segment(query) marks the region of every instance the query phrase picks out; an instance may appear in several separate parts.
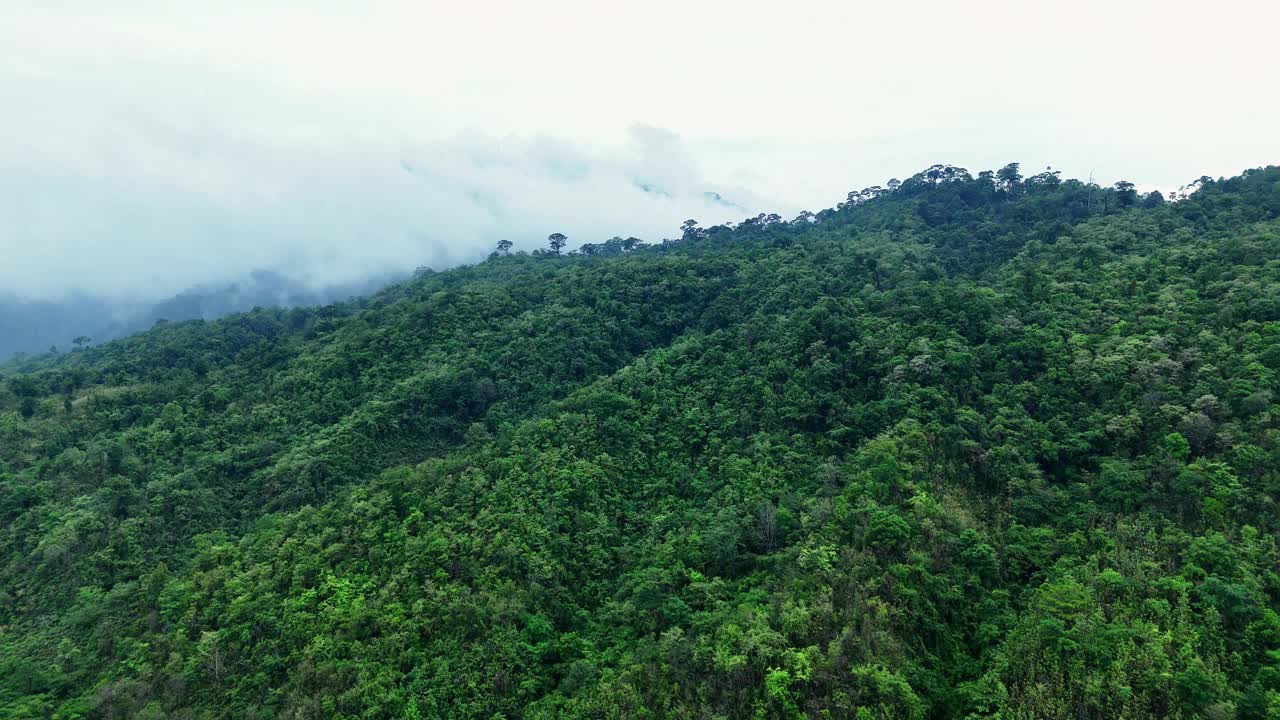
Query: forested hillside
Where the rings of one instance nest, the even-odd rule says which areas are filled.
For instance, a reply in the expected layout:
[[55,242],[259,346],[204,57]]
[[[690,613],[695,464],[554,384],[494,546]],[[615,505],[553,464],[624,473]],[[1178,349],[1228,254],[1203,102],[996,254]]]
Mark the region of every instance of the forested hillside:
[[320,308],[258,311],[211,322],[173,323],[105,345],[5,367],[0,395],[0,718],[51,718],[1280,718],[1280,167],[1212,181],[1174,203],[1124,183],[1108,189],[1046,173],[1024,178],[1013,166],[975,176],[948,165],[852,194],[836,209],[706,228],[686,222],[682,237],[650,246],[617,239],[575,251],[498,252],[485,263],[417,277],[363,300]]

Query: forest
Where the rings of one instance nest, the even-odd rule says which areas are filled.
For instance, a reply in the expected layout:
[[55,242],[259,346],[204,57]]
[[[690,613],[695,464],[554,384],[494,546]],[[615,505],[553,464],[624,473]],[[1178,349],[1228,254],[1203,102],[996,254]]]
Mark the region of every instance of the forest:
[[691,219],[661,243],[614,237],[577,248],[556,232],[546,248],[499,247],[487,261],[439,272],[427,270],[369,296],[322,307],[253,310],[213,321],[171,322],[107,343],[0,364],[0,718],[23,719],[729,718],[908,719],[1280,718],[1280,166],[1199,182],[1175,198],[1009,166],[979,173],[944,165],[854,193],[833,209],[705,227]]

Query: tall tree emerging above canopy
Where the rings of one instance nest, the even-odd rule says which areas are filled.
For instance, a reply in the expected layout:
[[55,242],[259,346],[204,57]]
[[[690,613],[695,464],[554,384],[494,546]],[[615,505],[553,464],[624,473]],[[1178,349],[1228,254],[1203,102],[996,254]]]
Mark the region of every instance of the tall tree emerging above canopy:
[[1010,163],[998,170],[996,175],[1000,188],[1008,192],[1015,192],[1020,188],[1022,181],[1022,177],[1019,163]]
[[561,249],[567,244],[567,236],[557,232],[548,236],[549,245],[553,254],[558,255],[561,253]]

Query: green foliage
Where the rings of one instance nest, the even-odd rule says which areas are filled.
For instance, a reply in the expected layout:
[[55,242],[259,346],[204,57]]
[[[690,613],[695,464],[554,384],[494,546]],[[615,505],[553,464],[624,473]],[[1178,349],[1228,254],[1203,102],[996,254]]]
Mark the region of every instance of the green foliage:
[[837,210],[704,228],[691,221],[661,247],[616,238],[576,253],[500,251],[483,264],[420,277],[363,300],[318,309],[261,310],[213,322],[170,323],[120,341],[0,366],[0,718],[35,718],[1104,718],[1276,717],[1280,710],[1280,412],[1280,168],[1214,181],[1176,203],[1042,173],[1026,178],[1016,164],[976,176],[948,165],[852,194]]

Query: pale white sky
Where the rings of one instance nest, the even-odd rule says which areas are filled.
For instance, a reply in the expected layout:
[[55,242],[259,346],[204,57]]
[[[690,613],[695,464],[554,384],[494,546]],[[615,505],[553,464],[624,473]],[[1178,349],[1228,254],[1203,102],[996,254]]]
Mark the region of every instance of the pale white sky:
[[[944,161],[978,170],[1020,160],[1031,171],[1050,164],[1069,175],[1163,187],[1280,161],[1277,35],[1280,4],[1258,0],[1028,2],[908,0],[896,2],[444,2],[302,0],[0,0],[0,289],[47,297],[71,288],[162,293],[257,267],[275,267],[318,280],[342,279],[394,266],[445,265],[475,258],[502,236],[529,250],[555,230],[583,243],[619,234],[660,239],[690,215],[709,223],[760,211],[818,209],[836,204],[847,191]],[[745,210],[707,204],[707,190],[716,190]]]

